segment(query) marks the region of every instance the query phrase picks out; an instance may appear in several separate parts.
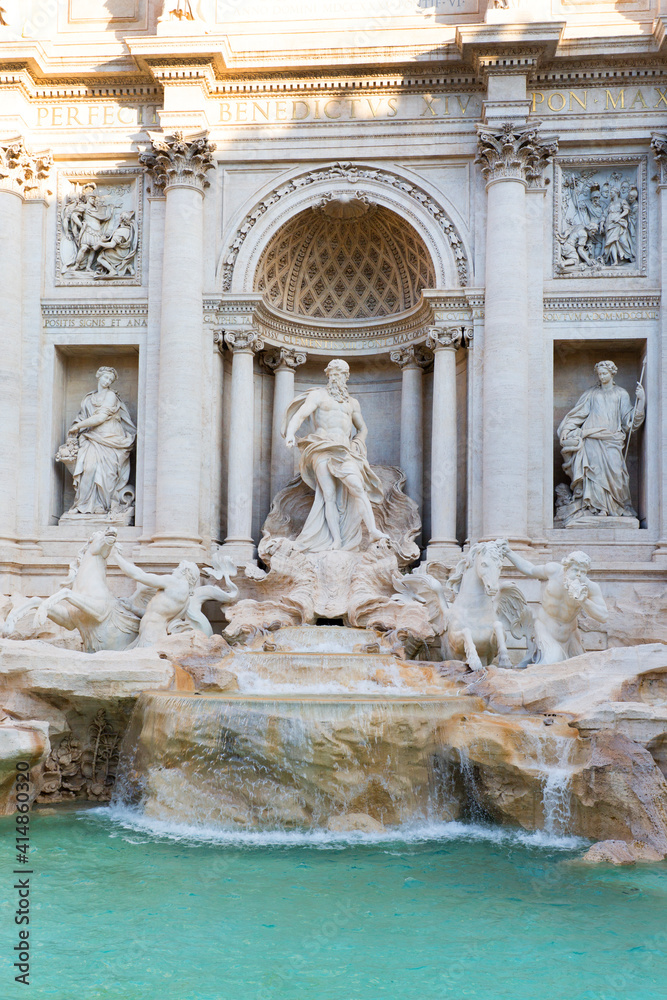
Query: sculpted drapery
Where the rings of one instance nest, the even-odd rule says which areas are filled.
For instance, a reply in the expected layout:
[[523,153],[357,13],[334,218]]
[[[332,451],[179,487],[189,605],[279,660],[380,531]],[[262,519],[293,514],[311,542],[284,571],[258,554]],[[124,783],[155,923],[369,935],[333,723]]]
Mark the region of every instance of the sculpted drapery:
[[92,514],[110,512],[120,504],[122,493],[128,483],[130,474],[130,454],[136,435],[136,428],[125,405],[120,398],[110,387],[116,377],[115,369],[101,368],[98,372],[98,390],[86,395],[70,431],[78,434],[78,452],[73,473],[75,500],[71,510],[75,513]]
[[636,516],[631,499],[628,473],[624,455],[624,447],[627,435],[642,425],[645,414],[645,398],[643,389],[638,385],[636,411],[626,390],[615,384],[613,377],[618,369],[611,361],[597,363],[595,369],[600,384],[585,391],[576,404],[565,416],[558,428],[564,462],[563,469],[571,479],[572,503],[576,509],[570,512],[569,520],[576,519],[576,514],[590,514],[602,516]]
[[[300,476],[316,492],[313,504],[297,543],[302,551],[318,552],[334,549],[357,550],[361,547],[364,524],[371,542],[387,536],[377,529],[371,503],[380,503],[383,498],[382,484],[368,462],[366,444],[367,429],[358,402],[350,396],[345,385],[350,371],[345,361],[335,360],[326,369],[329,380],[326,388],[310,390],[296,397],[289,406],[285,415],[282,431],[288,446],[298,445],[300,453]],[[295,434],[302,422],[306,424],[307,434],[296,441]]]

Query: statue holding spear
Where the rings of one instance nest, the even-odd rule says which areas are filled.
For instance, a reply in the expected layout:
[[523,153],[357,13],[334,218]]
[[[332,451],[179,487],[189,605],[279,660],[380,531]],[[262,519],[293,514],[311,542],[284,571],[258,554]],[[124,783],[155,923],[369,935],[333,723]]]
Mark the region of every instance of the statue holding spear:
[[571,481],[571,490],[566,498],[562,496],[556,519],[561,526],[573,525],[584,517],[637,517],[631,498],[629,478],[626,463],[630,434],[642,425],[645,417],[645,392],[643,386],[645,362],[636,388],[634,405],[625,389],[615,383],[616,365],[609,360],[598,362],[594,367],[599,383],[584,392],[574,407],[564,417],[558,429],[563,458],[563,468]]

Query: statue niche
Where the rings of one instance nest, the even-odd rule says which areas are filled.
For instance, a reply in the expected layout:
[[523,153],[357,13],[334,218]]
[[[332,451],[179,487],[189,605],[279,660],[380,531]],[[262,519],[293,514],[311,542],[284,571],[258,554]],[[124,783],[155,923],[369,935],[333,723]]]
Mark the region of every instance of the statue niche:
[[296,542],[301,551],[319,552],[331,549],[360,550],[364,527],[370,543],[390,536],[377,529],[371,501],[378,503],[383,496],[380,480],[372,470],[367,459],[366,440],[368,432],[359,403],[349,395],[346,384],[349,376],[349,366],[344,360],[332,360],[325,370],[329,380],[326,387],[312,389],[296,397],[288,407],[283,424],[282,433],[288,447],[296,447],[296,432],[306,422],[309,432],[298,440],[301,479],[315,492],[310,511]]
[[628,437],[643,424],[645,415],[645,393],[640,380],[637,384],[634,406],[627,391],[614,382],[617,366],[609,360],[597,362],[594,369],[598,380],[597,385],[586,390],[560,423],[557,431],[562,451],[563,469],[571,481],[571,488],[562,483],[557,489],[555,526],[559,527],[582,526],[612,526],[620,523],[630,527],[639,527],[631,497],[629,476],[626,462]]
[[130,473],[130,456],[136,437],[136,429],[125,404],[111,387],[118,377],[115,368],[103,366],[96,373],[98,389],[87,394],[82,401],[80,409],[68,431],[65,443],[59,448],[55,458],[64,464],[73,478],[75,497],[70,510],[60,519],[60,523],[83,521],[91,523],[103,522],[124,525],[130,524],[134,515],[134,489],[129,485]]
[[[264,526],[258,554],[269,573],[247,566],[245,574],[255,580],[258,600],[241,600],[228,613],[230,624],[225,634],[231,637],[284,625],[310,624],[321,618],[342,620],[355,627],[376,627],[389,632],[408,628],[413,634],[433,633],[422,605],[404,606],[394,600],[394,577],[418,558],[420,550],[414,541],[421,527],[417,506],[403,491],[404,475],[395,467],[372,467],[367,459],[366,440],[368,431],[358,402],[347,391],[349,368],[345,361],[335,359],[327,366],[328,386],[312,389],[296,397],[289,406],[282,426],[287,445],[300,450],[300,475],[276,495]],[[306,432],[300,439],[295,436],[302,426]]]

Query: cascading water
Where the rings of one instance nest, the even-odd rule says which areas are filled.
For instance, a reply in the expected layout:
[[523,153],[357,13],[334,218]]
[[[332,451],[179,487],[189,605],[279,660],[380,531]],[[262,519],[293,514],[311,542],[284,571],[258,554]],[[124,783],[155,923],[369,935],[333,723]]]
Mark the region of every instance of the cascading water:
[[[365,630],[305,626],[263,636],[196,674],[208,688],[202,691],[144,692],[138,699],[121,754],[115,800],[139,811],[148,819],[248,831],[376,828],[461,819],[471,822],[518,822],[528,829],[543,825],[548,834],[570,833],[570,754],[576,741],[565,724],[546,728],[541,718],[518,716],[515,721],[489,713],[483,700],[467,690],[466,680],[455,673],[443,677],[436,665],[398,659],[382,636]],[[216,670],[225,685],[215,688]]]
[[452,696],[325,696],[174,694],[156,692],[141,694],[126,743],[118,782],[117,801],[142,801],[145,814],[191,822],[260,828],[325,826],[332,817],[360,813],[382,823],[401,824],[428,819],[450,820],[458,816],[458,804],[445,796],[437,781],[436,756],[440,747],[439,727],[447,716],[460,709]]
[[485,823],[489,818],[480,801],[481,797],[473,765],[470,760],[466,749],[462,747],[455,747],[454,751],[457,759],[457,769],[463,785],[463,814],[466,819],[475,823]]
[[575,744],[575,739],[555,738],[549,741],[553,755],[551,763],[540,762],[544,772],[543,789],[544,828],[547,833],[557,835],[566,835],[570,832],[571,816],[571,796],[572,760]]

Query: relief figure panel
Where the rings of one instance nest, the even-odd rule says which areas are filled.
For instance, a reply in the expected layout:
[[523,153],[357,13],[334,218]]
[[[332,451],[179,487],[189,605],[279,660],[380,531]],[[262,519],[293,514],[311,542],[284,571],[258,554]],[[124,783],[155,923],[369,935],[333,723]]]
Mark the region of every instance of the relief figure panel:
[[555,206],[554,273],[556,277],[603,277],[640,276],[646,274],[646,162],[644,158],[620,156],[604,158],[579,158],[559,159],[555,169]]
[[92,285],[104,280],[124,284],[141,284],[141,174],[134,170],[116,170],[92,175],[85,175],[67,172],[59,176],[56,269],[56,285]]

